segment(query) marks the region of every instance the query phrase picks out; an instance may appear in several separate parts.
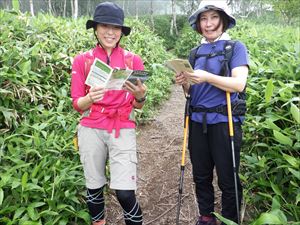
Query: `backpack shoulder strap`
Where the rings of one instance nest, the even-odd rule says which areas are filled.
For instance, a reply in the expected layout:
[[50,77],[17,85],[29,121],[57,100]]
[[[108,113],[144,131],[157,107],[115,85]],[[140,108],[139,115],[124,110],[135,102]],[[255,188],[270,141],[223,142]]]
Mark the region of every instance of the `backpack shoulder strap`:
[[126,50],[124,50],[124,60],[126,68],[127,69],[133,70],[133,60],[135,55],[131,52]]
[[[90,51],[83,53],[82,56],[84,59],[84,75],[85,79],[86,79],[93,63],[95,58],[91,49]],[[87,94],[90,88],[89,86],[85,84],[85,91]]]
[[223,53],[224,57],[222,64],[221,74],[224,76],[229,76],[230,72],[230,63],[233,53],[234,46],[236,42],[237,41],[227,40],[224,45]]
[[194,68],[196,59],[196,55],[198,50],[201,46],[201,44],[197,46],[192,49],[191,49],[188,60],[189,60],[190,64],[191,64],[192,68]]
[[[223,52],[220,52],[218,53],[210,56],[208,53],[208,55],[206,55],[211,57],[217,55],[224,54],[224,57],[225,65],[226,63],[229,69],[229,64],[233,54],[233,50],[236,43],[237,42],[233,40],[229,40],[225,42],[224,48]],[[201,44],[193,48],[190,52],[189,57],[188,59],[192,67],[194,68],[196,59],[197,57],[197,52],[200,47],[201,47]],[[201,54],[200,56],[202,56]]]
[[[234,48],[235,45],[237,41],[231,40],[227,40],[229,41],[226,41],[224,48],[224,55],[225,53],[224,58],[226,65],[227,63],[227,67],[229,70],[230,66],[229,65],[233,54]],[[246,86],[243,91],[238,93],[239,100],[240,99],[245,101],[246,97]]]
[[95,58],[91,49],[90,51],[83,53],[84,61],[84,74],[85,78],[86,78],[94,61]]
[[224,61],[225,59],[227,63],[230,63],[233,53],[234,47],[236,43],[237,42],[233,40],[229,40],[225,42],[224,49]]

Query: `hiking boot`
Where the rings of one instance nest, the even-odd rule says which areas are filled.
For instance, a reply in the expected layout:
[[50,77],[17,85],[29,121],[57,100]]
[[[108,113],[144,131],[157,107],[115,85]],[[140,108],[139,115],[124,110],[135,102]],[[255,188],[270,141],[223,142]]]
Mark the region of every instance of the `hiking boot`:
[[196,224],[194,225],[217,225],[215,217],[209,216],[200,216]]

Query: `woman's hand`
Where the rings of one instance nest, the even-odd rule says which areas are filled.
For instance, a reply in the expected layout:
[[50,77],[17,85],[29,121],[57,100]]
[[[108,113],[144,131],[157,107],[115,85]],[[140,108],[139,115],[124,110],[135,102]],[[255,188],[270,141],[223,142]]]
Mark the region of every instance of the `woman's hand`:
[[104,87],[100,87],[94,87],[90,88],[89,93],[84,96],[79,98],[77,104],[80,110],[84,111],[88,109],[89,109],[94,102],[102,100],[102,99],[104,96],[106,90]]
[[194,84],[198,84],[203,83],[208,81],[208,76],[209,76],[208,72],[207,72],[203,70],[195,70],[193,73],[185,72],[183,74],[186,78],[187,79],[192,83]]
[[175,80],[176,84],[181,85],[188,85],[188,80],[186,76],[182,73],[177,73],[175,77]]
[[226,77],[218,75],[202,70],[195,70],[194,73],[188,73],[186,72],[182,74],[190,81],[190,82],[198,84],[206,82],[212,85],[225,91],[232,92],[241,92],[244,90],[247,80],[248,73],[249,69],[248,66],[240,66],[233,69],[232,70],[231,77]]
[[124,89],[128,91],[137,99],[141,99],[145,97],[146,89],[147,89],[145,85],[139,80],[141,79],[137,79],[137,81],[136,85],[129,81],[126,81],[124,85]]
[[91,103],[98,102],[96,101],[101,101],[103,99],[106,89],[103,87],[97,86],[99,87],[94,87],[90,88],[89,93],[87,95]]
[[184,89],[185,93],[189,93],[190,85],[190,84],[187,78],[184,74],[185,73],[180,72],[182,73],[177,73],[175,77],[175,80],[176,84],[181,85],[182,85],[183,89]]

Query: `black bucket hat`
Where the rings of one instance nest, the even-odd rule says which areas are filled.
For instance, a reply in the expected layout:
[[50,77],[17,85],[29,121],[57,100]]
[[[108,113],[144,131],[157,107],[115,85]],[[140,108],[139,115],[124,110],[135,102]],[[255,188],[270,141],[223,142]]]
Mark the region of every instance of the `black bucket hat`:
[[116,4],[112,2],[104,2],[97,5],[97,6],[94,13],[93,20],[88,20],[86,23],[86,29],[95,28],[97,24],[106,24],[120,26],[122,30],[122,33],[126,36],[130,34],[131,28],[123,25],[124,23],[124,11]]

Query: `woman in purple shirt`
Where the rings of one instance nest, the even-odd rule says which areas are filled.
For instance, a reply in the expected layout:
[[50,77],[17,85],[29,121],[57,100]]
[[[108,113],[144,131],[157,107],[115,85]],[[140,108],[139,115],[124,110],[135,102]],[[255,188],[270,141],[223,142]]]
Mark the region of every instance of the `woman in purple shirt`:
[[[200,215],[196,225],[216,225],[216,220],[213,215],[214,209],[214,189],[212,184],[214,166],[216,169],[218,180],[218,184],[222,192],[222,215],[226,218],[238,222],[237,209],[233,165],[231,144],[228,126],[228,118],[227,114],[213,109],[226,109],[226,92],[230,92],[230,97],[233,105],[238,99],[238,93],[243,91],[246,85],[249,67],[249,61],[246,46],[237,40],[233,46],[232,54],[229,64],[229,76],[224,76],[223,72],[223,66],[224,54],[218,54],[223,51],[226,44],[230,39],[226,30],[235,26],[236,22],[235,18],[230,15],[223,4],[209,4],[208,1],[202,1],[197,11],[190,16],[189,23],[196,32],[202,34],[201,46],[197,49],[193,73],[184,72],[176,75],[176,83],[183,86],[186,93],[190,94],[190,104],[192,113],[190,117],[191,121],[189,131],[189,148],[193,171],[193,176],[196,187],[196,193]],[[240,151],[242,139],[242,131],[241,127],[244,117],[240,115],[233,116],[234,128],[234,146],[236,167],[238,172],[240,157]],[[242,187],[239,179],[237,175],[238,202],[240,206],[242,195]]]

